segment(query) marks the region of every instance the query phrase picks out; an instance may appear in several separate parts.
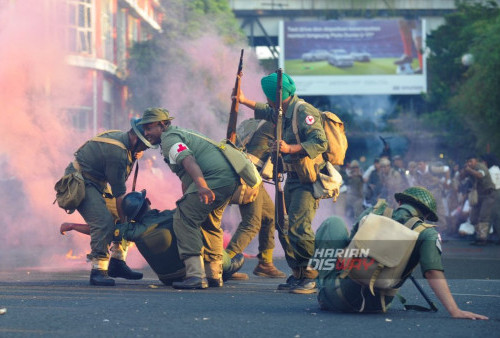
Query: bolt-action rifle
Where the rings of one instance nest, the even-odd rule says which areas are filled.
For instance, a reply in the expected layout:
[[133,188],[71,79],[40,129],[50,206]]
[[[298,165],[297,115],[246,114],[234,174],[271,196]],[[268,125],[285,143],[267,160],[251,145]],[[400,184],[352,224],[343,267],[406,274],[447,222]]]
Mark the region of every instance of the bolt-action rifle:
[[239,106],[238,95],[239,97],[243,63],[243,59],[244,49],[241,49],[241,53],[235,83],[233,90],[232,97],[233,97],[231,107],[228,125],[226,138],[235,144],[236,140],[236,130],[238,114]]
[[288,231],[288,217],[285,204],[284,193],[281,183],[283,182],[283,160],[280,151],[280,142],[282,138],[283,109],[282,104],[282,70],[280,67],[277,71],[277,82],[275,106],[276,122],[275,136],[276,146],[276,150],[272,152],[273,171],[274,169],[273,180],[275,184],[275,217],[276,227],[283,235],[287,235]]

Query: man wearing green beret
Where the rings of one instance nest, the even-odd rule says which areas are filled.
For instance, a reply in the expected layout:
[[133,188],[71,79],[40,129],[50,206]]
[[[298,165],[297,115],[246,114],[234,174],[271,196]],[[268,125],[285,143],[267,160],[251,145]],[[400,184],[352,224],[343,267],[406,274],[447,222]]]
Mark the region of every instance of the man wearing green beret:
[[[361,214],[353,227],[350,237],[347,227],[342,219],[334,216],[325,220],[318,229],[316,235],[316,247],[314,259],[318,264],[323,261],[318,275],[319,287],[318,301],[322,310],[342,312],[376,313],[385,312],[395,297],[398,290],[410,275],[416,266],[420,264],[423,275],[438,298],[453,318],[481,319],[488,319],[488,317],[470,312],[461,310],[457,305],[451,293],[447,283],[441,258],[441,241],[437,231],[430,225],[424,223],[427,219],[434,222],[438,221],[436,201],[432,194],[426,189],[422,187],[411,187],[394,196],[399,205],[395,210],[391,209],[385,200],[380,199],[378,203]],[[379,288],[375,287],[371,290],[366,284],[366,276],[356,279],[359,274],[351,274],[345,264],[348,259],[352,261],[362,259],[368,264],[372,256],[346,254],[343,259],[336,254],[340,251],[348,251],[357,232],[363,230],[365,238],[367,229],[373,233],[378,232],[372,229],[383,229],[389,225],[385,222],[381,228],[377,224],[366,221],[368,214],[383,215],[413,230],[418,233],[415,245],[402,271],[401,279],[394,287]],[[364,248],[368,248],[369,252],[377,246],[377,240],[363,240]],[[386,252],[393,252],[392,243],[401,241],[388,240],[383,243],[386,247]],[[352,267],[352,271],[361,270],[369,265],[359,265]],[[333,263],[325,264],[326,260],[333,260]],[[372,277],[377,274],[373,272]]]
[[[183,195],[176,203],[177,207],[174,216],[173,228],[175,233],[180,257],[186,268],[186,278],[180,282],[173,282],[172,287],[182,289],[203,289],[209,286],[222,287],[223,232],[220,226],[222,215],[240,181],[237,174],[213,141],[196,132],[171,125],[172,118],[167,110],[162,108],[148,108],[143,114],[141,123],[144,127],[145,135],[148,141],[155,145],[160,144],[165,161],[173,172],[181,179]],[[201,229],[210,234],[210,238],[206,237],[204,248]],[[206,262],[202,259],[202,249],[204,258]]]
[[[296,88],[293,79],[283,72],[282,82],[283,123],[283,138],[277,146],[283,155],[285,170],[287,174],[285,189],[285,203],[289,218],[289,230],[288,235],[279,234],[279,238],[285,252],[286,260],[292,271],[292,275],[288,278],[286,283],[280,285],[277,289],[288,290],[292,293],[313,293],[317,291],[315,279],[317,275],[317,271],[308,268],[308,263],[313,254],[315,237],[311,225],[320,201],[313,196],[313,183],[315,179],[308,179],[307,175],[302,174],[309,168],[321,168],[325,165],[321,155],[327,150],[327,140],[322,125],[320,111],[295,95]],[[267,98],[267,103],[256,102],[245,97],[242,90],[238,98],[239,102],[255,111],[255,118],[276,122],[275,106],[276,100],[277,74],[273,73],[261,79],[261,87]],[[293,132],[293,124],[294,114],[296,120],[298,135]]]
[[132,128],[127,132],[112,130],[104,132],[89,140],[76,151],[74,161],[69,164],[65,171],[65,175],[78,171],[82,174],[85,181],[85,197],[77,208],[78,211],[90,227],[90,240],[91,252],[86,256],[92,265],[90,280],[90,285],[107,286],[115,286],[115,281],[111,277],[120,277],[130,279],[142,279],[142,273],[132,271],[125,263],[127,248],[122,246],[121,243],[113,242],[111,248],[111,259],[109,255],[108,248],[113,238],[113,232],[116,221],[125,220],[121,207],[121,203],[126,192],[126,187],[125,183],[137,158],[141,156],[143,151],[149,147],[154,147],[141,135],[142,128],[137,124],[138,120],[132,119],[131,124]]

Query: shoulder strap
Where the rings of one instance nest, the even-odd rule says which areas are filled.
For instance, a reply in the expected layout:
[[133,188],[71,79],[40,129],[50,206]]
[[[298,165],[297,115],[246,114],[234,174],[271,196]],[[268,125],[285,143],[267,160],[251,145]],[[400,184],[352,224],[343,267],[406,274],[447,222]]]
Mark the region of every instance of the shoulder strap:
[[413,230],[419,233],[423,231],[428,228],[436,227],[436,225],[429,224],[423,223],[421,224],[414,229]]
[[297,144],[301,144],[298,130],[297,117],[297,113],[299,106],[303,104],[304,102],[303,100],[299,100],[295,105],[292,116],[292,130],[296,138],[297,142]]
[[392,218],[393,213],[393,209],[387,206],[386,206],[385,210],[384,208],[383,216],[385,216],[389,218]]
[[121,142],[115,139],[108,138],[99,136],[96,136],[89,141],[92,141],[106,143],[115,145],[125,150],[128,150],[125,145]]

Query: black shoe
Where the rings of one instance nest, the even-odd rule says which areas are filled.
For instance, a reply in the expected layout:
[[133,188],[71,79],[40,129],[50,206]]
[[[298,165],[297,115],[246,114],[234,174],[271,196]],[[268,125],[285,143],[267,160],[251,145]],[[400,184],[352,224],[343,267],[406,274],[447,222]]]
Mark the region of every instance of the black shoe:
[[90,283],[91,285],[102,286],[114,286],[116,282],[112,279],[108,277],[108,271],[104,270],[93,269],[91,270],[90,279]]
[[414,59],[410,56],[403,54],[400,58],[393,62],[395,63],[393,64],[400,65],[407,63],[411,63],[413,60]]
[[229,268],[227,270],[223,271],[222,278],[223,281],[227,281],[234,273],[240,270],[244,263],[244,254],[240,253],[234,256],[231,260],[231,264]]
[[111,258],[109,263],[108,270],[108,275],[111,277],[115,278],[119,277],[132,280],[138,280],[143,278],[143,274],[139,272],[132,271],[126,264],[125,261],[114,258]]
[[290,275],[287,279],[285,283],[279,284],[277,290],[289,290],[299,282],[300,280],[295,277],[292,275]]
[[176,289],[204,289],[208,288],[208,282],[206,278],[194,277],[189,277],[180,282],[174,282],[172,283],[172,287]]
[[298,283],[290,288],[290,293],[301,294],[310,294],[315,293],[317,292],[317,288],[315,279],[303,278],[304,279],[300,279]]
[[222,287],[223,285],[223,281],[222,279],[208,278],[207,277],[208,286],[211,287]]

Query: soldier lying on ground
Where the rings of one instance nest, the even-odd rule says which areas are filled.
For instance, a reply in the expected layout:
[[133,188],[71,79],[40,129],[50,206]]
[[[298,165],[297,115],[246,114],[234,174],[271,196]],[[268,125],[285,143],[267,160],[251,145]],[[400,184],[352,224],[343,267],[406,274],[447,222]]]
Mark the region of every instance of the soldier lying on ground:
[[[325,310],[347,312],[384,312],[395,296],[398,289],[411,274],[414,268],[420,263],[423,274],[436,295],[453,318],[488,319],[488,317],[470,312],[461,310],[457,305],[449,289],[444,273],[441,257],[441,241],[434,226],[423,223],[426,219],[434,222],[438,220],[435,199],[427,189],[420,187],[410,187],[403,192],[395,194],[395,198],[399,205],[393,212],[384,200],[380,200],[374,207],[366,210],[359,218],[353,229],[349,239],[348,230],[343,220],[337,217],[330,217],[322,223],[316,234],[315,259],[319,259],[326,252],[336,252],[340,249],[352,248],[354,244],[359,245],[364,239],[364,244],[369,245],[370,253],[365,257],[370,260],[377,244],[390,257],[395,251],[394,244],[403,244],[409,258],[404,264],[400,264],[400,274],[394,278],[394,283],[383,287],[377,287],[376,278],[382,279],[382,283],[386,282],[391,276],[382,277],[383,270],[368,274],[362,278],[363,268],[349,270],[346,266],[344,257],[344,264],[336,264],[332,269],[319,268],[319,283],[320,287],[318,298],[321,308]],[[405,225],[403,232],[414,231],[413,239],[414,248],[411,252],[407,249],[410,241],[391,241],[388,237],[399,229],[399,225],[391,220]],[[384,239],[370,240],[367,234],[382,233]],[[382,269],[379,258],[378,264],[373,264],[374,269]],[[378,219],[383,223],[376,224],[367,220]],[[364,234],[364,238],[356,237],[357,232]],[[388,232],[386,227],[395,225],[392,229]],[[383,218],[372,214],[388,216]]]
[[[177,245],[177,239],[173,230],[173,217],[175,210],[168,210],[160,211],[156,209],[151,209],[149,201],[146,197],[146,190],[140,192],[132,192],[127,194],[124,198],[122,204],[122,208],[129,221],[116,225],[114,240],[119,241],[123,239],[134,242],[139,251],[162,282],[167,285],[171,285],[173,281],[181,281],[185,276],[186,270],[179,256]],[[231,259],[224,251],[223,256],[223,279],[226,280],[230,278],[232,274],[238,271],[243,264],[244,258],[242,254],[236,255]],[[87,224],[81,224],[63,223],[60,228],[61,234],[73,230],[86,234],[90,233],[89,228]],[[204,240],[210,240],[210,233],[203,232]]]

